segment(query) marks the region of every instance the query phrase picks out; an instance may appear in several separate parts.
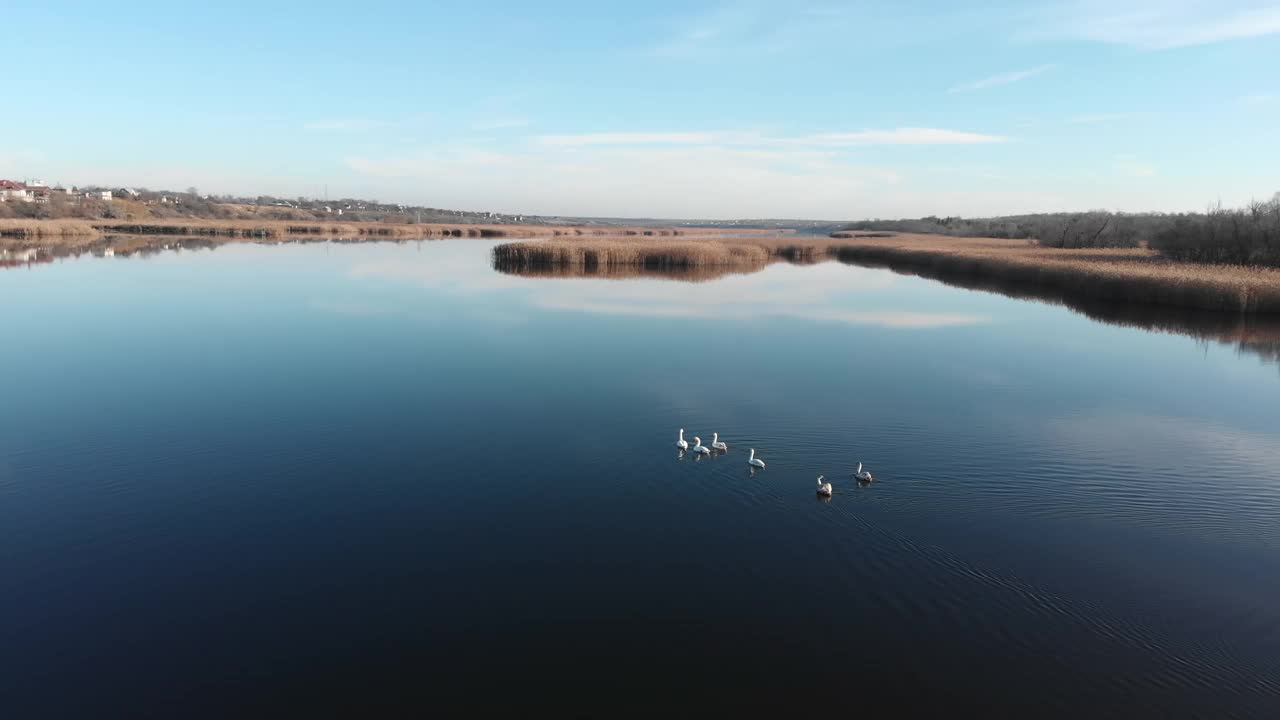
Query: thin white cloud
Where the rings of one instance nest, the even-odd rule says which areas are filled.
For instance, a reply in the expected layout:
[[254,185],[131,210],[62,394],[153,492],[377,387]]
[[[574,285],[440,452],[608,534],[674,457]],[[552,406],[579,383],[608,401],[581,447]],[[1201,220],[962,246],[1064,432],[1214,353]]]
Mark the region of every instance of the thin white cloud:
[[751,31],[760,21],[759,9],[743,5],[730,6],[726,5],[700,15],[675,19],[672,23],[673,31],[667,39],[651,49],[652,54],[663,57],[684,58],[711,50],[723,40],[730,42],[736,37],[740,39],[742,35]]
[[1012,84],[1044,73],[1059,67],[1055,64],[1044,64],[1033,68],[996,74],[976,81],[955,86],[947,91],[953,94],[980,90]]
[[1126,112],[1118,112],[1114,113],[1106,113],[1084,114],[1072,116],[1068,118],[1068,122],[1075,124],[1103,124],[1125,120],[1134,118],[1138,113]]
[[946,129],[909,127],[904,127],[886,130],[866,130],[842,133],[829,133],[806,136],[796,140],[801,144],[844,146],[869,145],[965,145],[998,143],[1007,142],[1007,137],[995,135]]
[[[353,174],[352,183],[366,188],[372,196],[408,200],[430,196],[436,206],[544,215],[691,218],[797,217],[839,220],[864,217],[915,217],[931,214],[994,215],[1004,213],[1046,211],[1076,204],[1047,189],[991,186],[996,182],[973,174],[960,183],[892,164],[869,164],[837,148],[789,145],[757,146],[659,145],[560,147],[531,144],[497,152],[491,147],[443,145],[410,152],[354,153],[345,159]],[[949,156],[939,145],[936,163]],[[973,146],[954,146],[968,156]],[[1091,198],[1084,206],[1097,206]]]
[[685,60],[734,54],[780,53],[811,47],[819,38],[828,39],[845,37],[856,28],[867,28],[857,20],[867,20],[867,14],[856,9],[834,5],[810,5],[782,0],[737,0],[723,3],[704,13],[673,18],[669,21],[670,31],[659,43],[649,49],[649,53],[659,57]]
[[1145,178],[1157,176],[1158,172],[1155,167],[1142,161],[1138,157],[1128,154],[1121,154],[1114,157],[1115,165],[1115,169],[1118,174],[1128,177],[1139,178]]
[[510,129],[528,127],[531,123],[530,119],[518,117],[508,117],[504,118],[488,119],[479,121],[472,125],[472,128],[477,131],[486,131]]
[[308,122],[303,125],[303,130],[316,131],[366,131],[391,127],[394,123],[385,120],[363,119],[330,119]]
[[368,131],[392,128],[405,128],[419,125],[431,119],[434,114],[427,112],[423,112],[404,117],[394,119],[366,118],[331,118],[307,122],[302,125],[304,130],[313,131],[352,132]]
[[1280,95],[1269,93],[1251,93],[1240,98],[1240,102],[1246,106],[1255,107],[1259,107],[1272,105],[1280,103]]
[[903,127],[888,129],[873,129],[844,132],[821,133],[798,136],[768,136],[757,133],[724,131],[704,132],[615,132],[541,136],[535,139],[539,145],[561,147],[662,145],[679,146],[691,145],[848,147],[870,145],[969,145],[1007,142],[1008,138],[996,135],[938,128]]
[[606,132],[597,133],[554,135],[545,135],[537,138],[537,142],[543,145],[569,147],[608,145],[648,145],[653,144],[670,145],[723,144],[730,139],[731,134],[711,132]]
[[1064,35],[1097,42],[1130,46],[1146,50],[1161,50],[1267,36],[1280,33],[1280,5],[1256,0],[1132,0],[1122,5],[1111,0],[1076,0],[1055,7],[1043,20],[1046,30],[1041,35]]

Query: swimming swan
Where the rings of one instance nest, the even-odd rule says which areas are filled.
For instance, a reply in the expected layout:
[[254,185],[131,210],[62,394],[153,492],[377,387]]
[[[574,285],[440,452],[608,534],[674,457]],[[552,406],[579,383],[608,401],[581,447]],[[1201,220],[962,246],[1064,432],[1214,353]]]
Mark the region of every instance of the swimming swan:
[[706,447],[701,444],[700,438],[695,436],[695,444],[693,448],[693,452],[697,454],[702,455],[710,454],[710,449]]
[[750,466],[759,468],[764,469],[765,465],[764,461],[755,458],[755,453],[754,449],[750,449],[750,457],[748,463]]
[[712,448],[716,450],[725,451],[728,449],[727,444],[718,440],[718,433],[713,433],[713,442],[711,445]]
[[684,450],[688,448],[688,443],[684,440],[683,435],[684,429],[679,429],[679,439],[674,445],[681,450]]
[[873,480],[872,474],[868,471],[864,471],[861,461],[859,462],[857,470],[854,474],[854,477],[858,480],[868,482]]
[[819,475],[817,479],[817,494],[829,497],[832,495],[832,485],[828,482],[824,482],[824,476]]

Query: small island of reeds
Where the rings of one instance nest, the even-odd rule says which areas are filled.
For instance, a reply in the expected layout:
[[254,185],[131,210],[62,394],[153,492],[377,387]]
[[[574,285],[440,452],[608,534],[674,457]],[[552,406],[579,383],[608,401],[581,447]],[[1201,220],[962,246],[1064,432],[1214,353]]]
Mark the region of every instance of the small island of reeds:
[[564,239],[498,244],[493,253],[494,267],[500,271],[519,274],[619,275],[629,269],[691,273],[722,267],[745,273],[758,270],[773,262],[812,262],[828,260],[890,269],[957,284],[1003,285],[1018,293],[1069,302],[1137,303],[1232,313],[1280,313],[1280,270],[1261,267],[1194,263],[1172,260],[1146,248],[1100,249],[1072,249],[1045,247],[1023,240],[902,234],[884,238],[881,232],[872,237],[816,239],[754,237],[680,241],[642,238],[620,240]]

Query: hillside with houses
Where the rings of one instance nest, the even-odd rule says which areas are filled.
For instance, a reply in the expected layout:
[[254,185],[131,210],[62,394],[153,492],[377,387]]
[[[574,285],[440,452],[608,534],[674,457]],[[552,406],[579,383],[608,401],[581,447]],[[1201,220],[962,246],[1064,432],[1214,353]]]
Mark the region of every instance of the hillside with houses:
[[0,179],[0,219],[118,219],[122,220],[171,219],[383,222],[401,224],[425,223],[540,224],[557,223],[559,219],[480,211],[461,211],[356,199],[282,198],[264,195],[249,197],[202,194],[192,187],[184,191],[154,190],[138,187],[106,187],[100,186],[66,187],[60,184],[50,185],[38,179],[23,180]]

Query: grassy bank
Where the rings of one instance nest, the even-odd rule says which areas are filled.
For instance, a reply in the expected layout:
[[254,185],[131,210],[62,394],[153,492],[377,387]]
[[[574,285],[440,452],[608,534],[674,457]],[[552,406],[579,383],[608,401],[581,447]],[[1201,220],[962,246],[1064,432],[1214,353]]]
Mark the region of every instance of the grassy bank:
[[1280,313],[1280,270],[1227,265],[1203,265],[1168,260],[1147,249],[1063,249],[1039,247],[1024,240],[969,239],[922,235],[898,235],[890,237],[863,237],[808,240],[757,237],[708,241],[652,241],[644,239],[602,242],[590,239],[511,243],[495,247],[494,261],[496,269],[525,274],[549,274],[551,268],[582,268],[574,274],[613,274],[626,267],[654,270],[727,267],[753,271],[775,261],[812,262],[833,258],[848,263],[880,266],[943,281],[1009,288],[1012,292],[1058,301],[1148,304],[1219,312],[1250,313]]

